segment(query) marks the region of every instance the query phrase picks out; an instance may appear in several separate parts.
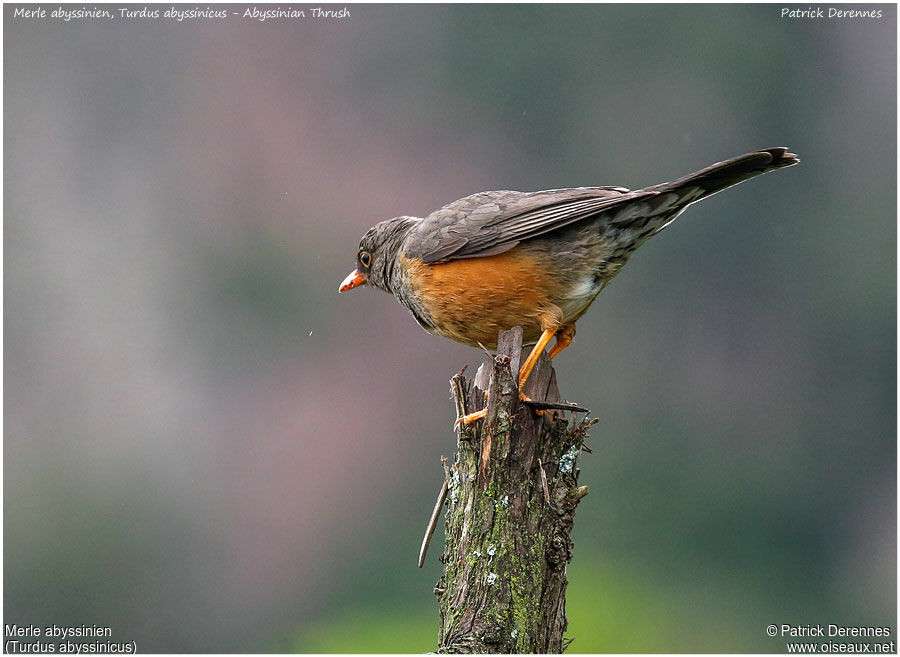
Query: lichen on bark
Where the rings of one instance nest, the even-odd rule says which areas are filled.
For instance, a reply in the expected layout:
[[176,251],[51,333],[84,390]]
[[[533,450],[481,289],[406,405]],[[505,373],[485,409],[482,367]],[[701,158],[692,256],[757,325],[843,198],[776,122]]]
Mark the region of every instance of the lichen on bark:
[[[486,418],[459,430],[456,460],[446,466],[448,487],[445,529],[444,572],[435,590],[439,598],[441,617],[438,653],[561,653],[564,647],[566,567],[573,553],[571,533],[575,508],[587,492],[587,486],[579,486],[577,462],[590,422],[569,412],[539,414],[519,400],[514,373],[523,357],[520,329],[501,333],[497,354],[490,366]],[[560,401],[551,361],[544,355],[535,367],[524,391],[530,398],[552,402]],[[450,384],[459,411],[472,412],[481,409],[486,398],[475,382],[484,385],[484,376],[466,380],[460,372]]]

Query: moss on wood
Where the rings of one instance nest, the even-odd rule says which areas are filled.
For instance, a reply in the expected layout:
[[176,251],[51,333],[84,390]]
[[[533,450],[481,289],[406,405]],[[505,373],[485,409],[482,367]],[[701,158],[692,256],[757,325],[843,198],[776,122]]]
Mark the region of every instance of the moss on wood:
[[[578,485],[577,460],[590,423],[571,414],[558,413],[539,415],[519,401],[516,382],[510,364],[517,366],[521,349],[521,331],[514,330],[501,335],[498,353],[491,364],[486,419],[460,429],[456,461],[447,467],[449,487],[445,527],[444,572],[435,589],[440,601],[441,621],[438,653],[562,653],[567,622],[565,615],[566,564],[572,559],[571,532],[575,508],[588,489]],[[529,379],[525,393],[534,400],[560,401],[553,370],[548,357],[542,356]],[[458,411],[473,412],[484,404],[484,393],[460,373],[450,383]]]

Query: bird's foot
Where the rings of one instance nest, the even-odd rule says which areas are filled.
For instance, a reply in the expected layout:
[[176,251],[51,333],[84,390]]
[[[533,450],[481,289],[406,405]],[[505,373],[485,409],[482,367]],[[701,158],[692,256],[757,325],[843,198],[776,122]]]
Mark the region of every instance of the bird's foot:
[[[551,410],[538,409],[534,409],[535,414],[542,416],[547,417],[552,419],[553,414]],[[519,393],[519,398],[520,402],[532,402],[534,401],[520,390]]]
[[[457,419],[454,424],[454,430],[461,424],[468,425],[486,417],[487,413],[487,408],[465,415]],[[553,413],[549,410],[539,409],[535,409],[536,414],[548,417],[552,417]],[[520,390],[519,393],[519,398],[520,402],[534,402],[531,398],[526,395]]]
[[487,410],[486,408],[479,411],[465,415],[457,419],[454,424],[454,430],[461,424],[468,425],[480,419],[483,419],[487,414]]
[[[469,425],[480,419],[483,419],[487,414],[487,407],[482,409],[482,410],[468,414],[458,418],[454,423],[453,428],[456,429],[460,424]],[[489,396],[487,390],[483,394],[483,403],[486,403]]]

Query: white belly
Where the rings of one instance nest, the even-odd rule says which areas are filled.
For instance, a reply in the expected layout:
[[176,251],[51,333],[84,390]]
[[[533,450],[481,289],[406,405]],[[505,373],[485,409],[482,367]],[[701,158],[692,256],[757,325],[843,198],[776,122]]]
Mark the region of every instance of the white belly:
[[560,305],[564,317],[564,321],[572,321],[582,315],[603,287],[603,283],[596,281],[595,277],[591,275],[586,277],[571,287]]

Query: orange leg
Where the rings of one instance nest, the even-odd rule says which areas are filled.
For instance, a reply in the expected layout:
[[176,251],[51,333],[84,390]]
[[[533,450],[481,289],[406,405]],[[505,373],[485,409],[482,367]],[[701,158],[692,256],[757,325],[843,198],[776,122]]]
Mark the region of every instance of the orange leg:
[[487,410],[486,408],[479,411],[468,414],[457,419],[454,423],[454,430],[460,423],[468,425],[480,419],[483,419],[487,414]]
[[[536,363],[544,349],[559,329],[555,328],[545,329],[524,363],[521,366],[518,374],[520,399],[529,399],[521,392]],[[560,351],[571,342],[574,331],[567,326],[562,331],[557,338],[557,341],[551,351],[551,357]],[[485,417],[487,413],[486,408],[480,411],[468,414],[456,420],[454,427],[462,423],[467,425]],[[563,347],[559,347],[562,340]]]
[[570,345],[575,335],[575,327],[573,323],[560,328],[556,335],[556,340],[554,345],[547,354],[552,359],[554,358],[566,348]]
[[545,329],[524,363],[522,365],[519,372],[519,390],[522,390],[535,365],[541,354],[553,336],[557,333],[558,327]]
[[[522,391],[527,380],[532,370],[544,349],[554,335],[556,335],[556,341],[553,347],[548,353],[551,359],[571,343],[574,333],[574,329],[567,326],[562,328],[546,329],[521,368],[519,374],[519,396],[522,401],[532,401]],[[550,411],[539,410],[535,412],[539,415],[553,415]]]
[[[483,419],[487,414],[487,408],[482,409],[482,410],[468,414],[457,419],[454,423],[454,430],[460,423],[468,425],[480,419]],[[485,393],[485,398],[487,397],[487,393]]]

